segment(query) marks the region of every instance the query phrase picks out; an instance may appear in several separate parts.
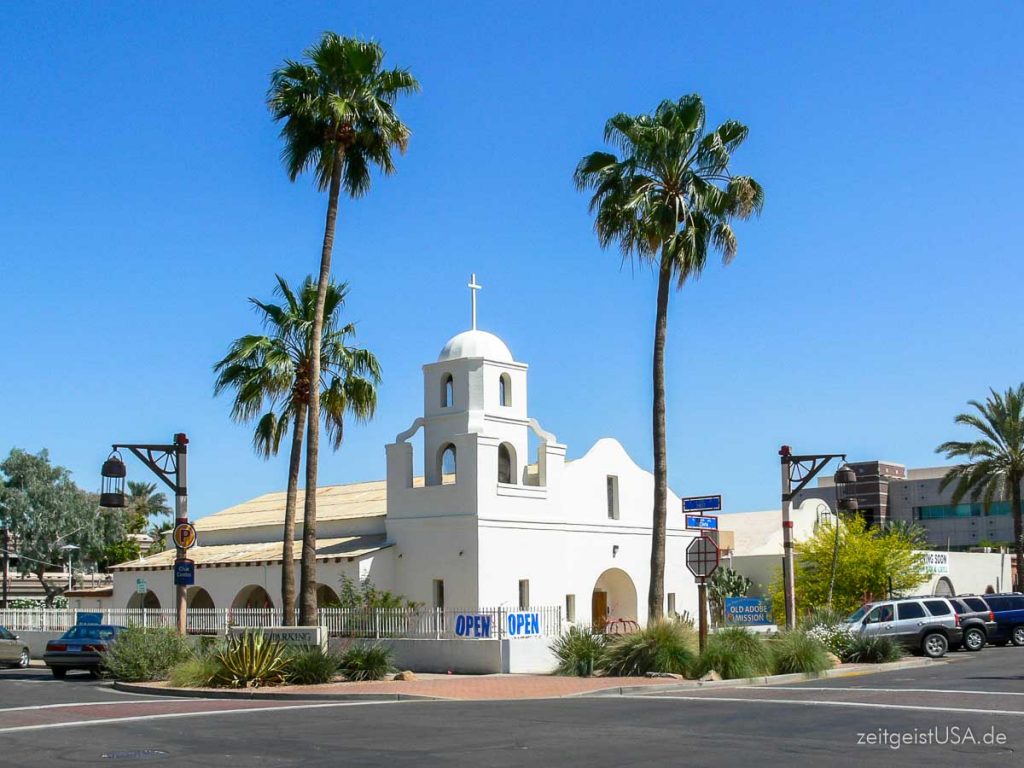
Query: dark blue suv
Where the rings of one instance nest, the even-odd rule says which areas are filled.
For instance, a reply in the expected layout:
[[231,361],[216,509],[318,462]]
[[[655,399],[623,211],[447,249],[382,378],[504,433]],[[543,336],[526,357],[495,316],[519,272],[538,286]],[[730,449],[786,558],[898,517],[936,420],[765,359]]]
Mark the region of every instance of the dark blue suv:
[[1018,646],[1024,646],[1024,594],[1018,593],[1009,594],[988,594],[983,596],[992,611],[997,625],[995,634],[989,641],[1003,646],[1009,641]]

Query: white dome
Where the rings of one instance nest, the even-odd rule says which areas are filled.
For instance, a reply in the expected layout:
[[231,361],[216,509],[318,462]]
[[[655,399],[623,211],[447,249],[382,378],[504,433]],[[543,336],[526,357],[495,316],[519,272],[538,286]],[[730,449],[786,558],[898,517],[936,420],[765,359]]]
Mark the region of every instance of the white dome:
[[483,358],[494,361],[512,363],[513,359],[511,352],[502,340],[493,334],[478,330],[469,330],[456,335],[448,341],[442,350],[438,358],[438,362],[466,358]]

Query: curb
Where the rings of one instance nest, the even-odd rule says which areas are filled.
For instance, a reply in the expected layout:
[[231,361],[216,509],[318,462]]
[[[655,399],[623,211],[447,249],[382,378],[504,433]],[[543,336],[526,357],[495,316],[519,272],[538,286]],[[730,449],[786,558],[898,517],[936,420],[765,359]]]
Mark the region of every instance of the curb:
[[327,701],[423,701],[445,700],[440,697],[400,693],[329,693],[312,691],[307,693],[290,693],[274,691],[261,692],[257,690],[235,689],[199,689],[156,687],[141,684],[114,682],[112,688],[121,692],[157,696],[202,699],[228,699],[284,701],[312,700]]
[[713,681],[688,681],[672,684],[653,686],[625,686],[573,694],[574,697],[595,697],[625,695],[649,695],[717,688],[769,686],[774,685],[837,678],[877,674],[883,672],[917,668],[937,664],[951,663],[953,659],[938,659],[920,658],[880,664],[856,664],[827,670],[819,674],[807,673],[796,673],[740,679],[733,679]]

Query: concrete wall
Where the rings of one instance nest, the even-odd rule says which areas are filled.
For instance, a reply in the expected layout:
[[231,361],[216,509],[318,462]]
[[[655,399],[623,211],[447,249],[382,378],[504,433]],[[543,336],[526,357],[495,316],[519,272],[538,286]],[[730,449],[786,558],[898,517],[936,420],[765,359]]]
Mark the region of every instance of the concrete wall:
[[[484,674],[510,673],[547,674],[555,668],[556,661],[549,648],[551,638],[511,640],[484,639],[478,640],[452,639],[384,639],[377,641],[393,649],[395,653],[395,664],[399,669],[425,673]],[[329,649],[335,653],[340,653],[354,642],[371,642],[353,640],[346,638],[330,638]]]

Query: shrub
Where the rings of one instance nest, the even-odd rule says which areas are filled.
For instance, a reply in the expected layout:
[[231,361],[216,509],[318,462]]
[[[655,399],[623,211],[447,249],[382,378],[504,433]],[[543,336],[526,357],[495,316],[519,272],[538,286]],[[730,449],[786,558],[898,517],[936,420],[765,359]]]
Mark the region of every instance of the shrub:
[[287,655],[287,679],[289,683],[300,685],[311,685],[327,683],[331,682],[338,670],[339,660],[336,656],[326,652],[319,646],[309,646],[289,651]]
[[379,643],[356,643],[345,649],[338,662],[338,670],[350,681],[380,680],[395,671],[393,663],[394,652],[391,648]]
[[832,660],[828,657],[829,652],[825,645],[814,636],[802,631],[797,630],[782,633],[768,642],[772,658],[772,670],[774,674],[801,673],[818,674],[832,667]]
[[102,664],[109,675],[120,681],[135,682],[166,679],[169,669],[191,656],[191,648],[188,640],[169,628],[153,628],[127,627],[119,632],[102,656]]
[[890,636],[853,635],[842,658],[844,662],[855,663],[884,663],[898,661],[904,654],[904,648]]
[[694,668],[695,676],[701,676],[713,670],[717,672],[724,679],[748,678],[768,674],[772,667],[772,658],[766,643],[760,636],[742,628],[726,628],[709,636],[704,653],[700,655]]
[[607,674],[615,676],[645,675],[649,672],[658,672],[686,674],[696,659],[696,642],[692,631],[684,624],[668,620],[651,622],[647,627],[634,634],[619,636],[609,641],[604,651],[602,665]]
[[213,685],[221,668],[219,663],[214,655],[197,655],[186,659],[170,669],[168,677],[171,684],[176,687],[207,687]]
[[259,631],[252,632],[248,631],[238,636],[229,638],[226,645],[212,656],[219,666],[211,683],[225,687],[243,687],[247,688],[281,684],[285,681],[287,674],[287,658],[285,648],[279,640],[264,635]]
[[830,652],[842,659],[853,637],[845,626],[818,624],[807,630],[808,636],[821,643]]
[[558,637],[552,642],[550,648],[558,660],[555,674],[571,676],[589,677],[600,667],[605,645],[604,635],[594,633],[590,628],[571,626],[569,630]]

